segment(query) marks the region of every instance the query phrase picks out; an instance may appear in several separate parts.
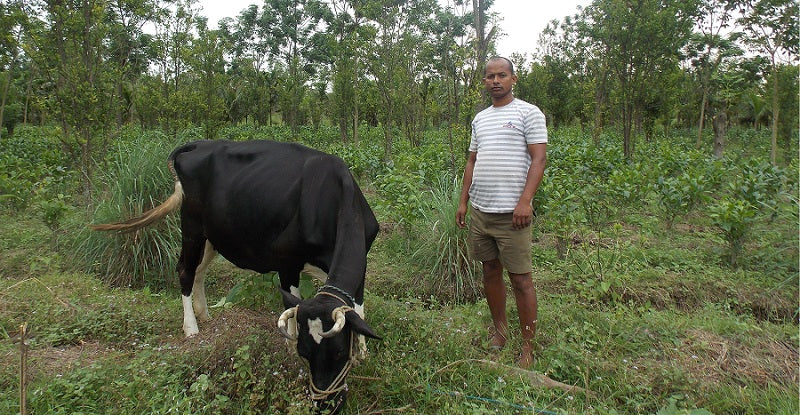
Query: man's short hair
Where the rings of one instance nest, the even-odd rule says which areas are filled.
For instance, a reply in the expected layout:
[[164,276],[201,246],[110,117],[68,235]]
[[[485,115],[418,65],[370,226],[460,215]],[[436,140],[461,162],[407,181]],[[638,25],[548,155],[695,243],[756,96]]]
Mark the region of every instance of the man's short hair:
[[508,64],[510,68],[510,73],[512,76],[515,75],[514,70],[514,66],[511,60],[505,57],[501,56],[493,56],[488,59],[484,68],[484,73],[485,75],[488,64],[494,61],[502,60],[508,63]]

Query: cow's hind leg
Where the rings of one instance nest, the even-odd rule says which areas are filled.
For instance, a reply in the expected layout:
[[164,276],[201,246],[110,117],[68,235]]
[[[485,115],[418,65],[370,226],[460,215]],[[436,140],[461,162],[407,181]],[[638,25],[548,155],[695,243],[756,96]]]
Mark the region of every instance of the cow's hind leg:
[[202,260],[196,269],[192,292],[192,297],[195,315],[200,322],[208,321],[211,317],[209,315],[204,283],[208,267],[217,254],[217,253],[210,241],[206,241]]
[[184,216],[182,219],[182,227],[183,237],[181,254],[177,268],[180,280],[183,309],[183,330],[187,338],[199,332],[197,321],[192,305],[192,293],[195,281],[196,273],[203,257],[206,243],[206,239],[201,235],[193,235],[191,232],[192,227],[186,227],[187,220]]

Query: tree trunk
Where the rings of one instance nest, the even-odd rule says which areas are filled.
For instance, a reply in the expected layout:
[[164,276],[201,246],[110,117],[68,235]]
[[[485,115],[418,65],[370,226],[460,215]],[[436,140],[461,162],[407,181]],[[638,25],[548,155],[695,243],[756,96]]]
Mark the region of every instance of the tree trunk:
[[4,111],[12,77],[12,71],[10,67],[6,74],[5,84],[3,86],[2,92],[0,98],[0,139],[2,139],[3,124],[4,118]]
[[779,109],[780,110],[778,92],[778,73],[776,65],[773,62],[772,68],[773,88],[772,107],[773,105],[772,114],[771,150],[770,159],[773,166],[777,166],[777,137],[778,131]]
[[700,111],[700,115],[698,123],[698,130],[696,144],[696,148],[700,148],[702,144],[702,132],[704,128],[705,110],[707,104],[708,96],[707,88],[703,87],[703,92]]
[[632,160],[633,149],[632,142],[633,142],[632,135],[633,118],[632,113],[632,105],[624,101],[622,114],[623,118],[623,144],[624,156],[626,160]]
[[727,120],[727,116],[725,111],[720,111],[713,119],[714,143],[713,150],[715,159],[721,159],[723,155],[725,144],[726,128]]
[[[353,120],[353,142],[358,145],[359,139],[358,135],[359,119],[359,96],[358,98],[359,88],[357,84],[354,87]],[[360,78],[358,73],[359,67],[359,58],[357,53],[356,55],[354,65],[353,73],[355,74],[355,82],[357,83]]]
[[599,83],[596,88],[594,96],[595,100],[594,111],[594,116],[592,132],[592,139],[595,146],[599,145],[600,141],[600,136],[603,126],[603,106],[606,96],[606,88],[608,72],[606,66],[606,61],[602,59],[599,76]]

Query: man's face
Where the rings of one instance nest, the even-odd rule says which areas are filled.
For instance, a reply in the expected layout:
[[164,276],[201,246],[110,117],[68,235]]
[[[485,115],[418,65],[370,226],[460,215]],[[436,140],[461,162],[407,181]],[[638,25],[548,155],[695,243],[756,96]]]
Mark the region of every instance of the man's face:
[[494,100],[505,98],[512,92],[512,87],[517,80],[516,76],[511,74],[511,69],[509,64],[504,60],[500,59],[491,61],[487,64],[484,78],[483,79],[485,87]]

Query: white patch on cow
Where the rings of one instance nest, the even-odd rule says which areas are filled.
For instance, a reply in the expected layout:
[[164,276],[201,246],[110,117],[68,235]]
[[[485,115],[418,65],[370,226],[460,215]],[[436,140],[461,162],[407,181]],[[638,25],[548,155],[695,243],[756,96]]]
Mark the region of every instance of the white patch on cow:
[[354,311],[363,319],[365,318],[364,304],[355,304],[354,307]]
[[194,312],[197,318],[200,322],[210,320],[204,283],[208,267],[217,254],[217,253],[212,244],[208,240],[205,245],[203,259],[196,269],[192,292],[192,297],[194,308]]
[[301,295],[301,293],[298,287],[292,286],[291,285],[289,290],[292,295],[298,298],[302,298]]
[[182,295],[182,299],[184,315],[183,324],[183,330],[186,337],[190,337],[195,335],[199,333],[199,331],[195,315],[192,309],[192,301],[190,296]]
[[321,269],[315,266],[308,263],[305,263],[303,268],[301,272],[310,275],[318,280],[323,284],[326,282],[328,274]]
[[308,319],[309,333],[317,344],[321,343],[323,338],[321,334],[324,332],[322,322],[320,318],[312,319]]

